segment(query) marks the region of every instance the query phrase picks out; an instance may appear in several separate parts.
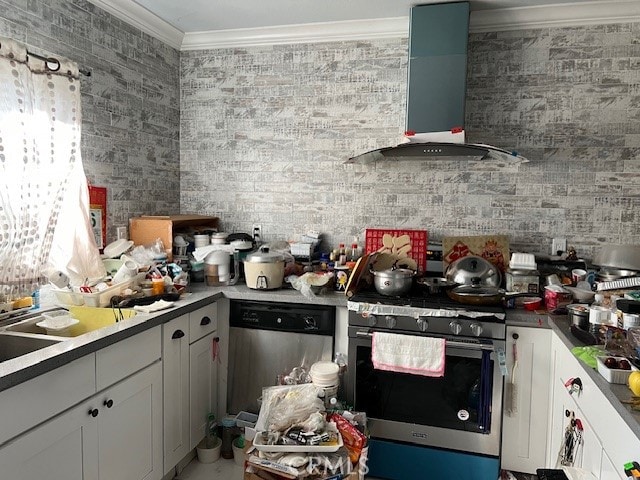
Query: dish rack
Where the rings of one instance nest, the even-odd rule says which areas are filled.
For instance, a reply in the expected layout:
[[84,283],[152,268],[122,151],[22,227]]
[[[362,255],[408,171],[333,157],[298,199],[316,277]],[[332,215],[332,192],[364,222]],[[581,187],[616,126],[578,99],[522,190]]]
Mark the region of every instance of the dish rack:
[[74,305],[79,306],[83,305],[91,307],[106,307],[110,305],[110,301],[113,296],[119,295],[133,284],[133,279],[129,279],[122,282],[118,283],[98,292],[88,293],[74,292],[69,290],[52,288],[52,289],[59,303],[66,305]]
[[624,278],[610,281],[600,282],[596,282],[596,290],[599,291],[613,290],[638,287],[640,286],[640,277],[626,277]]

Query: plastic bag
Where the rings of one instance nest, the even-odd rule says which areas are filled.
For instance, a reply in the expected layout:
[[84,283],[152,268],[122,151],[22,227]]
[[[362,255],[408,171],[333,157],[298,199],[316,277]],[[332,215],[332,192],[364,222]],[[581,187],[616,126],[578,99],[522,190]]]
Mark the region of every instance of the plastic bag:
[[263,430],[283,432],[292,426],[305,423],[313,414],[324,411],[324,403],[318,396],[318,387],[312,384],[301,384],[299,385],[270,387],[263,389],[263,400],[258,420],[256,426],[256,430]]
[[[76,169],[68,179],[69,185],[68,200],[72,200],[76,194],[75,201],[68,201],[61,210],[58,219],[58,226],[55,231],[47,271],[57,271],[65,273],[68,277],[71,285],[77,286],[84,285],[87,281],[95,283],[107,275],[101,256],[94,237],[91,225],[88,190],[84,174]],[[77,218],[80,212],[81,217]]]
[[292,275],[286,277],[286,281],[291,284],[293,288],[301,292],[306,297],[311,299],[324,292],[330,285],[333,278],[333,273],[320,273],[308,272],[300,276]]

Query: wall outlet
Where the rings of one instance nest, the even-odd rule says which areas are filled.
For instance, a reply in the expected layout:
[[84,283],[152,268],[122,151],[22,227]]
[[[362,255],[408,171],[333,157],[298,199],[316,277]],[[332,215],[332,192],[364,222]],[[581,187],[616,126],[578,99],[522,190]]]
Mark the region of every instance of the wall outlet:
[[551,254],[554,255],[559,255],[559,251],[561,253],[566,252],[567,248],[567,243],[566,238],[553,238],[552,241],[552,249]]
[[253,224],[252,229],[252,236],[254,240],[258,243],[262,241],[262,228],[260,224]]

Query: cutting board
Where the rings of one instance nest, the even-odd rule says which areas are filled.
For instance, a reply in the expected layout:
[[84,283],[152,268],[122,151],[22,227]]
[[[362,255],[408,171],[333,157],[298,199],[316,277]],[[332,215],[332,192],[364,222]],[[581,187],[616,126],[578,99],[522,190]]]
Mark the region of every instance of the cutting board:
[[357,291],[360,283],[368,269],[368,266],[372,255],[366,253],[358,259],[354,268],[349,278],[345,289],[345,293],[348,298],[352,297]]
[[398,259],[409,258],[414,260],[418,271],[423,273],[426,269],[426,256],[428,235],[426,230],[388,229],[375,229],[367,228],[365,231],[365,253],[386,253],[396,256]]
[[458,259],[466,256],[473,255],[481,257],[489,261],[504,273],[509,264],[510,253],[509,248],[509,237],[505,235],[484,235],[480,236],[469,236],[443,237],[443,259],[445,272],[449,264]]

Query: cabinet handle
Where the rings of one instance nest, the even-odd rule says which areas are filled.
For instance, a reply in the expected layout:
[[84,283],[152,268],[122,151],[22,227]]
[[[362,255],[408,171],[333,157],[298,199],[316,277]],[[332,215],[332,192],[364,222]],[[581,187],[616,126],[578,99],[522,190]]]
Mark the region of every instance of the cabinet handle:
[[209,325],[211,323],[211,319],[207,316],[204,316],[201,320],[200,325],[203,326]]
[[173,339],[179,339],[185,336],[184,332],[181,330],[177,330],[173,333],[172,338]]
[[111,408],[113,405],[113,400],[111,399],[109,399],[104,401],[103,405],[107,407],[107,408]]
[[99,410],[97,409],[92,409],[90,410],[89,410],[88,414],[95,418],[96,417],[98,416],[99,412]]

